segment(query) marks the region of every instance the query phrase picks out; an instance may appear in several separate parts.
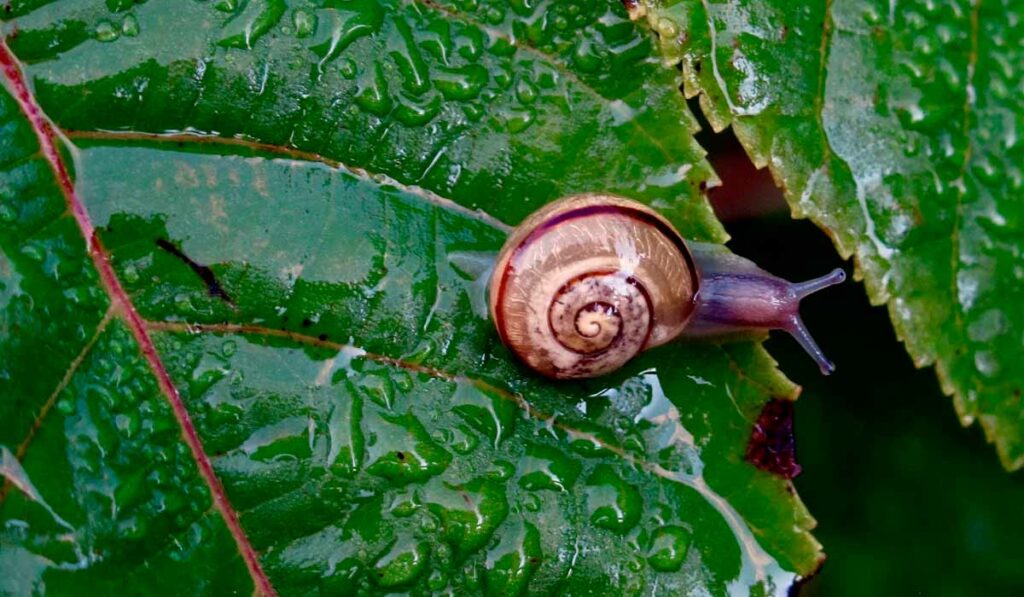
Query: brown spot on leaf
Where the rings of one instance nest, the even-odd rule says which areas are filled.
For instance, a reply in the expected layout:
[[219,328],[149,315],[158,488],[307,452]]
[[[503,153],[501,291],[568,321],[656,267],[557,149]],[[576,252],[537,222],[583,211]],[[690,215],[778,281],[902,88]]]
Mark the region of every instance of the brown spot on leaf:
[[807,575],[797,577],[793,584],[789,587],[788,596],[791,597],[799,597],[808,582],[817,576],[820,572],[826,560],[826,554],[820,554],[818,558],[814,569]]
[[793,401],[773,398],[764,407],[753,427],[746,453],[746,459],[760,469],[780,476],[786,479],[791,479],[801,473],[801,467],[796,461],[794,427],[794,410]]

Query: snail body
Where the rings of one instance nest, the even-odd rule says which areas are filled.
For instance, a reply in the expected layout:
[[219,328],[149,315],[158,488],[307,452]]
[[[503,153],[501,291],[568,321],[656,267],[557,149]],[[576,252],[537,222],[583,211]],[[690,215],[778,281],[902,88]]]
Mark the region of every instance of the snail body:
[[551,202],[527,218],[514,230],[500,252],[489,285],[489,311],[504,344],[531,368],[549,377],[562,379],[596,377],[619,368],[640,352],[684,336],[718,335],[752,329],[783,329],[794,336],[828,375],[833,369],[804,327],[798,312],[800,298],[841,281],[846,278],[841,269],[809,282],[794,284],[770,274],[719,246],[686,242],[666,219],[641,203],[610,195],[586,193]]

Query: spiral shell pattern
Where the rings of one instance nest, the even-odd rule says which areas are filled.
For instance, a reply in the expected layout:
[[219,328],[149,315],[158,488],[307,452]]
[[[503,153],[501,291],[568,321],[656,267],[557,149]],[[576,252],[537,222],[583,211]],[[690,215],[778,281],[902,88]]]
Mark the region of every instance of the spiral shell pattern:
[[609,195],[579,195],[556,201],[530,216],[513,232],[499,256],[490,286],[490,309],[503,342],[529,366],[552,378],[582,378],[599,376],[622,366],[640,351],[678,337],[693,311],[698,279],[691,255],[682,239],[666,220],[642,204]]

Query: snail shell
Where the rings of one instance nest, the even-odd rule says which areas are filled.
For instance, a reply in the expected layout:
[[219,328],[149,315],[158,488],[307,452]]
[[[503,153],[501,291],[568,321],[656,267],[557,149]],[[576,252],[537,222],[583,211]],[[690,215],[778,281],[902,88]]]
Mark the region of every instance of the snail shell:
[[640,203],[605,194],[584,194],[557,200],[534,213],[515,229],[500,253],[489,286],[490,313],[503,342],[530,367],[552,378],[582,378],[599,376],[619,368],[641,351],[683,336],[731,335],[759,330],[782,329],[794,337],[826,375],[835,370],[802,322],[799,312],[801,299],[846,279],[842,268],[808,281],[793,283],[764,271],[751,262],[717,245],[686,243],[666,219]]
[[596,377],[616,369],[644,350],[679,337],[693,313],[700,279],[689,247],[668,221],[642,204],[609,195],[588,194],[569,197],[547,205],[530,216],[513,232],[500,253],[490,284],[490,311],[503,342],[530,367],[552,378]]

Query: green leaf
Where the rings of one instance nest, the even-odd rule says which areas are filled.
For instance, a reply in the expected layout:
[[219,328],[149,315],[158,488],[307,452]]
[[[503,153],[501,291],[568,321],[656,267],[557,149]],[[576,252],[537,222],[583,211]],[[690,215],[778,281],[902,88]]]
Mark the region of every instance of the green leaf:
[[487,266],[514,222],[557,196],[588,189],[620,192],[657,206],[691,238],[724,238],[699,189],[715,180],[690,134],[694,123],[645,32],[636,30],[617,3],[487,3],[328,1],[311,4],[254,1],[209,3],[13,2],[5,28],[12,53],[0,45],[5,87],[0,103],[0,473],[6,479],[1,503],[0,588],[4,593],[114,591],[129,586],[170,593],[455,591],[477,593],[630,591],[781,593],[817,568],[823,555],[808,531],[814,523],[788,482],[747,462],[748,441],[764,406],[797,393],[757,342],[674,345],[651,351],[614,376],[584,383],[553,383],[527,371],[502,347],[482,310]]
[[1007,469],[1024,467],[1024,368],[1020,367],[1024,342],[1024,223],[1019,206],[1024,197],[1024,146],[1018,137],[1024,118],[1021,71],[1024,13],[1019,2],[976,0],[906,6],[878,1],[795,2],[678,0],[643,0],[632,3],[634,19],[643,16],[659,35],[666,62],[681,65],[687,96],[700,95],[700,105],[717,131],[730,124],[757,166],[768,165],[798,217],[808,217],[827,230],[844,258],[852,255],[874,304],[887,303],[897,331],[918,366],[935,365],[944,391],[951,395],[964,425],[978,419]]

